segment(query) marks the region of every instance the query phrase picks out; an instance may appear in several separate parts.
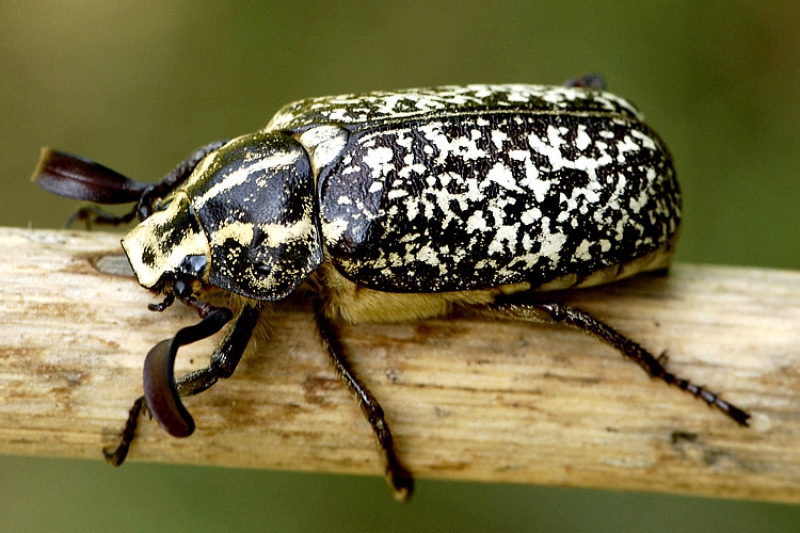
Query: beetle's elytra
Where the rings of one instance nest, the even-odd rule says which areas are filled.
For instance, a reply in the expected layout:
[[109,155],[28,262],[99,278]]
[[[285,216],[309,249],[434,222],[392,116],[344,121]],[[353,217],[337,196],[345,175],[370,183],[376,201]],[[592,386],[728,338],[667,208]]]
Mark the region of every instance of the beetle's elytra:
[[[409,497],[414,480],[397,459],[382,409],[364,384],[351,372],[336,334],[335,322],[394,321],[449,315],[455,308],[470,307],[495,316],[533,321],[562,322],[610,343],[650,373],[716,406],[740,424],[747,425],[748,414],[710,392],[666,371],[659,359],[587,313],[556,303],[533,303],[528,293],[588,286],[617,280],[640,272],[668,269],[681,218],[681,198],[669,151],[631,103],[598,89],[595,78],[583,78],[565,87],[526,85],[469,85],[307,99],[283,107],[264,130],[199,149],[160,182],[151,186],[131,180],[93,162],[45,149],[34,179],[56,194],[102,203],[138,202],[136,209],[124,217],[109,217],[97,211],[81,211],[95,222],[120,223],[139,215],[140,223],[121,242],[140,284],[166,297],[151,308],[161,312],[176,299],[197,310],[203,321],[154,346],[144,362],[144,396],[134,403],[120,446],[106,455],[111,464],[120,464],[126,456],[140,412],[145,405],[164,429],[176,437],[191,435],[195,424],[179,398],[201,392],[234,372],[259,318],[262,302],[282,299],[304,282],[314,291],[318,330],[337,372],[356,396],[378,438],[390,484],[399,500]],[[206,368],[175,380],[172,367],[178,348],[212,334],[228,324],[228,332]],[[197,300],[210,286],[239,295],[234,311]]]

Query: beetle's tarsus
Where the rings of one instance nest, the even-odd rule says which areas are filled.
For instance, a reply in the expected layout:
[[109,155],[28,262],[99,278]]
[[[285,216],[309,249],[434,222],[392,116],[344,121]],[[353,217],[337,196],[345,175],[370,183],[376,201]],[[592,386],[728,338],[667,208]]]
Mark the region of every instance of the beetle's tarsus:
[[659,377],[669,384],[675,385],[679,388],[706,402],[711,407],[716,407],[742,426],[749,426],[748,420],[751,415],[735,406],[723,400],[716,394],[706,389],[705,386],[698,386],[684,379],[677,378],[671,373],[665,371],[661,374],[652,377]]
[[103,449],[103,453],[106,460],[112,466],[120,466],[125,460],[131,444],[135,436],[135,431],[138,423],[138,419],[142,412],[147,410],[144,395],[135,400],[130,410],[126,425],[121,435],[120,442],[116,448],[107,447]]
[[174,293],[170,293],[165,297],[163,301],[157,304],[152,304],[152,303],[147,306],[148,310],[154,312],[162,312],[172,305],[175,299]]

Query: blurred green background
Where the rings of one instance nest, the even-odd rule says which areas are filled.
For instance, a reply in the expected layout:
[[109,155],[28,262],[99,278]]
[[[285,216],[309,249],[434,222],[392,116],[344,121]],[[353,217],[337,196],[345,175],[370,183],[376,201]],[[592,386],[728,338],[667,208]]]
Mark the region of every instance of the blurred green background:
[[[77,205],[48,195],[28,182],[41,146],[52,146],[94,159],[138,180],[155,181],[200,144],[260,129],[282,104],[304,97],[382,89],[478,82],[558,83],[587,71],[603,73],[611,90],[635,102],[672,149],[685,197],[685,216],[678,261],[799,269],[800,261],[800,3],[796,2],[431,2],[208,2],[187,0],[163,2],[0,2],[0,225],[59,228]],[[415,499],[408,506],[395,505],[381,478],[338,476],[130,463],[115,471],[97,462],[0,456],[0,531],[173,530],[386,531],[796,531],[800,524],[800,506],[574,489],[419,481]]]

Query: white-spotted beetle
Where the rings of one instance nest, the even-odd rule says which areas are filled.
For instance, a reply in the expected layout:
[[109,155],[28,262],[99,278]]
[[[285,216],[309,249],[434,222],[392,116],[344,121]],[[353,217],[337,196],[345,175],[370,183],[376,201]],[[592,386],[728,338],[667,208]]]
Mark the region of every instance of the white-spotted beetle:
[[[128,215],[114,218],[94,209],[83,209],[80,216],[96,222],[123,223],[138,215],[140,222],[121,242],[140,285],[166,297],[150,309],[164,311],[176,298],[197,311],[203,320],[155,346],[145,358],[144,395],[134,403],[119,447],[104,453],[114,466],[124,461],[140,414],[146,407],[169,434],[180,437],[192,434],[195,424],[179,398],[201,392],[234,372],[259,318],[262,302],[282,299],[304,282],[314,291],[317,329],[337,372],[357,399],[377,437],[390,485],[400,501],[410,496],[414,480],[395,455],[392,436],[378,402],[350,368],[336,333],[336,322],[401,321],[447,316],[457,309],[470,308],[501,318],[566,324],[611,344],[651,375],[705,400],[744,426],[750,415],[703,388],[666,371],[660,359],[587,313],[558,303],[532,300],[529,293],[590,286],[648,271],[665,271],[671,262],[681,214],[681,198],[669,151],[631,103],[603,91],[599,78],[588,76],[559,87],[527,85],[469,85],[307,99],[284,106],[262,131],[202,147],[161,181],[151,186],[128,179],[101,165],[65,153],[45,150],[34,177],[42,187],[64,196],[105,204],[139,202]],[[207,367],[175,380],[172,368],[178,348],[216,333],[229,321],[228,331]],[[196,300],[212,286],[236,294],[235,311]]]

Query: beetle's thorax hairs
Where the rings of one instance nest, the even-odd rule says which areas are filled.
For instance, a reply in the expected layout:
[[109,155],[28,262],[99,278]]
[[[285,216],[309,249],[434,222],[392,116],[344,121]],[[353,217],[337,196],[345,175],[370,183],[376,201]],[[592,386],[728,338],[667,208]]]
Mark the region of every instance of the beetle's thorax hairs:
[[464,306],[479,306],[491,304],[498,294],[511,293],[529,289],[530,283],[522,283],[483,290],[430,293],[404,293],[379,291],[360,286],[347,278],[334,267],[330,260],[326,259],[317,270],[311,280],[324,303],[324,314],[331,320],[344,320],[351,323],[380,323],[405,322],[450,315],[455,307]]
[[526,282],[505,285],[483,290],[418,293],[407,293],[378,291],[358,285],[338,271],[328,255],[306,285],[319,294],[324,303],[324,312],[330,320],[342,319],[351,323],[375,322],[379,323],[412,321],[449,315],[458,307],[481,307],[493,304],[497,297],[526,291],[539,292],[589,287],[621,280],[642,272],[663,270],[669,268],[675,249],[677,234],[662,246],[650,253],[635,259],[606,267],[586,276],[571,274],[557,277],[539,286]]

